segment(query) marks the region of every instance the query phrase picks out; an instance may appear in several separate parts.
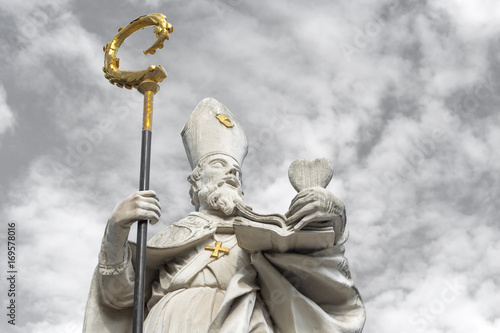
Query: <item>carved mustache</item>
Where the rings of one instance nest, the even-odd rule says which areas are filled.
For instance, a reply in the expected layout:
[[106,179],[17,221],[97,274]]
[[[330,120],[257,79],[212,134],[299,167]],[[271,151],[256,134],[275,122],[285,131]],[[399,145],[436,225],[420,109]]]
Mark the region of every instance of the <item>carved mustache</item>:
[[227,184],[231,186],[236,188],[241,187],[241,184],[238,178],[234,176],[228,176],[221,179],[217,182],[217,186],[220,187],[225,184]]

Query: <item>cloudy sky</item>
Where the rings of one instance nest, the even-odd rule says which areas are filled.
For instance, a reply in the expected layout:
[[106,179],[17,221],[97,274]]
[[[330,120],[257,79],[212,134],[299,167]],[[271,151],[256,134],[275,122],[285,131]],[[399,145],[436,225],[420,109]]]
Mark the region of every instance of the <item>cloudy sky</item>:
[[[346,248],[353,276],[367,307],[366,333],[454,332],[498,332],[500,328],[500,233],[498,221],[500,155],[494,144],[500,142],[499,116],[500,72],[500,4],[497,0],[385,1],[245,1],[241,0],[143,1],[0,0],[0,179],[2,227],[0,241],[6,244],[7,222],[17,224],[17,326],[7,325],[4,313],[0,325],[2,332],[81,332],[85,303],[106,220],[115,205],[138,187],[142,96],[135,91],[120,90],[102,77],[103,46],[114,37],[118,29],[140,15],[157,12],[165,13],[175,28],[170,40],[154,57],[141,54],[155,39],[150,29],[135,33],[120,49],[121,68],[135,70],[161,63],[169,74],[155,100],[151,188],[156,190],[164,206],[162,221],[149,229],[149,236],[190,212],[187,177],[190,170],[179,134],[189,115],[200,100],[211,95],[226,105],[237,117],[249,136],[250,152],[243,167],[246,202],[261,213],[285,212],[295,193],[287,178],[288,165],[297,158],[329,157],[336,174],[329,187],[347,206],[350,237]],[[0,261],[2,309],[7,306],[7,261],[3,244]]]

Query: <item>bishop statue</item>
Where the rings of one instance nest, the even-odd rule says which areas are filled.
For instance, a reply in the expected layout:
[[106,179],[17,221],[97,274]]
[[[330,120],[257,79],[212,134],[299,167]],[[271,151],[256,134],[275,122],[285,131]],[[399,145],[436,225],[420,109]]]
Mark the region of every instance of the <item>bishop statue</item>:
[[[364,305],[351,277],[348,261],[344,256],[344,248],[347,237],[345,210],[342,201],[321,186],[297,186],[299,191],[285,214],[259,215],[244,203],[241,168],[248,149],[247,137],[234,115],[223,104],[210,97],[200,102],[191,115],[181,134],[186,152],[192,171],[188,178],[191,185],[190,194],[194,211],[181,220],[170,225],[149,240],[146,259],[146,291],[144,331],[150,333],[181,332],[353,332],[361,332],[365,321]],[[128,241],[130,228],[137,220],[149,220],[155,224],[160,218],[162,207],[155,191],[148,190],[132,193],[115,207],[107,222],[96,269],[92,281],[85,317],[84,332],[97,333],[131,332],[134,286],[135,244]],[[308,175],[302,172],[297,182]]]

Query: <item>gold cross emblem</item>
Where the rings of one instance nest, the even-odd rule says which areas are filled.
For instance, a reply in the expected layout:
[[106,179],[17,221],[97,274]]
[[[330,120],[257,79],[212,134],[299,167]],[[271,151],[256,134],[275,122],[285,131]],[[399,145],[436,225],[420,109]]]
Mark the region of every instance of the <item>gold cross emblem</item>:
[[205,246],[205,250],[209,251],[213,251],[211,255],[212,258],[218,258],[219,256],[219,252],[221,252],[225,254],[229,254],[229,250],[230,249],[221,247],[222,243],[223,242],[217,241],[216,240],[215,246],[211,246],[207,245]]

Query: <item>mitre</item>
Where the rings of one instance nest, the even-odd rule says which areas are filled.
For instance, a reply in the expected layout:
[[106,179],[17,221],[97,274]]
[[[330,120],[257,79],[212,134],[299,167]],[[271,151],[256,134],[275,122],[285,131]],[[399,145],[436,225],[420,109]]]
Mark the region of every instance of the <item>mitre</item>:
[[226,106],[213,98],[204,98],[196,107],[190,116],[184,128],[181,133],[182,139],[191,168],[194,169],[202,158],[215,154],[225,154],[235,159],[241,167],[248,150],[248,143],[245,133],[233,114],[228,110]]

